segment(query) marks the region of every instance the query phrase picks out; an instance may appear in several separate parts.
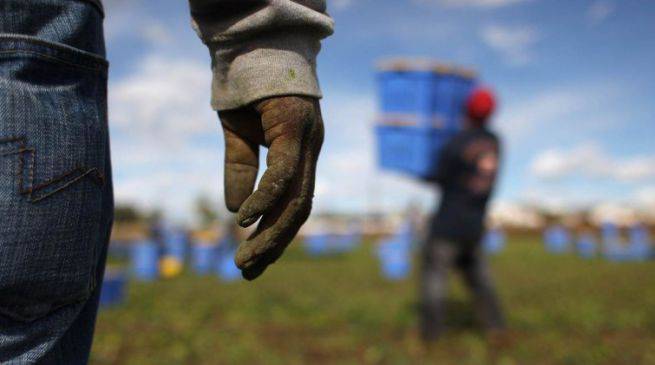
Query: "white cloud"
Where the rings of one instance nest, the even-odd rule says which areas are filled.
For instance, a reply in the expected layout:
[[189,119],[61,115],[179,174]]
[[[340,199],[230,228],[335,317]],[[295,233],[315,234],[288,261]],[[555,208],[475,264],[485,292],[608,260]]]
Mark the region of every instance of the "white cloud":
[[[144,0],[117,0],[109,1],[105,0],[103,3],[105,8],[106,18],[104,29],[106,38],[110,42],[116,41],[116,38],[124,37],[131,39],[137,38],[143,41],[149,46],[170,46],[175,40],[177,34],[171,31],[172,28],[170,23],[166,24],[155,14],[144,10]],[[192,29],[189,24],[188,30]]]
[[431,4],[438,5],[446,7],[455,7],[478,8],[486,9],[503,7],[531,1],[532,0],[413,0],[417,3],[426,4]]
[[591,82],[560,86],[555,88],[537,91],[525,97],[518,95],[508,96],[508,102],[506,106],[501,102],[500,113],[497,118],[499,130],[503,136],[512,145],[524,145],[544,131],[563,130],[578,131],[583,130],[586,134],[590,131],[602,129],[612,125],[614,121],[601,113],[606,108],[620,92],[620,88],[617,84],[609,82],[595,83]]
[[537,30],[530,26],[508,26],[496,24],[484,27],[481,31],[480,35],[485,44],[502,55],[507,63],[514,66],[521,66],[530,62],[532,58],[531,49],[534,44],[539,40],[540,36]]
[[164,56],[152,55],[143,59],[133,73],[110,86],[110,108],[112,112],[112,126],[129,134],[137,136],[142,140],[164,144],[168,146],[176,146],[181,141],[198,134],[215,133],[217,122],[216,114],[209,108],[211,72],[208,66],[193,60],[181,59],[173,59]]
[[592,25],[596,25],[601,23],[611,16],[616,10],[616,6],[614,2],[610,1],[603,0],[599,0],[591,4],[587,11],[586,16],[588,22]]
[[333,0],[329,2],[327,2],[331,5],[336,9],[338,10],[342,10],[346,9],[350,7],[354,4],[354,0]]
[[655,155],[647,156],[636,156],[620,158],[609,155],[597,145],[592,143],[586,143],[567,150],[559,149],[553,149],[542,152],[532,161],[531,170],[535,177],[545,179],[560,179],[573,176],[580,176],[590,178],[606,178],[626,182],[637,182],[655,178]]
[[149,43],[155,45],[162,45],[164,46],[169,45],[174,42],[174,37],[170,30],[162,24],[158,22],[149,22],[142,26],[139,33],[144,40]]
[[633,200],[639,205],[651,207],[655,207],[655,185],[651,185],[649,186],[645,186],[640,188],[634,193]]
[[112,136],[112,156],[115,173],[116,198],[118,202],[133,202],[143,207],[152,208],[156,206],[164,208],[169,215],[175,218],[189,219],[195,197],[207,191],[213,197],[220,196],[222,181],[220,176],[222,169],[222,142],[218,118],[209,105],[211,72],[208,66],[189,59],[173,59],[167,56],[154,54],[141,60],[134,72],[112,83],[109,90],[110,125]]
[[143,0],[104,0],[103,4],[106,15],[106,19],[104,29],[106,38],[110,41],[117,37],[124,35],[131,35],[138,34],[138,26],[144,20],[139,18],[143,16],[140,10]]

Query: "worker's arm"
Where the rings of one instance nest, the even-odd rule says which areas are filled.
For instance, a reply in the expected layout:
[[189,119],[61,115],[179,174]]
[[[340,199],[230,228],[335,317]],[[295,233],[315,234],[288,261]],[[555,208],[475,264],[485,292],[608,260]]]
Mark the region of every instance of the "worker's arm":
[[[256,232],[238,247],[236,262],[246,279],[253,279],[260,275],[269,265],[278,259],[309,215],[313,197],[316,165],[323,138],[323,127],[318,99],[321,95],[316,76],[316,57],[320,48],[320,40],[332,33],[333,25],[331,18],[325,14],[325,0],[190,0],[193,25],[203,42],[208,46],[212,60],[213,79],[212,86],[212,106],[218,111],[223,127],[226,145],[225,166],[225,198],[228,209],[237,213],[237,222],[244,227],[261,220]],[[267,168],[258,186],[254,187],[258,171],[260,146],[268,147]]]
[[316,57],[320,49],[320,40],[333,32],[333,21],[325,12],[325,0],[190,0],[191,15],[194,28],[204,43],[208,46],[212,60],[213,79],[212,88],[212,105],[217,110],[235,109],[265,98],[282,95],[301,95],[319,98],[321,94],[316,76]]
[[456,150],[454,151],[455,146],[451,143],[447,143],[440,151],[437,159],[437,164],[436,171],[434,175],[430,177],[429,181],[435,183],[439,184],[442,188],[447,185],[449,180],[452,176],[454,167]]

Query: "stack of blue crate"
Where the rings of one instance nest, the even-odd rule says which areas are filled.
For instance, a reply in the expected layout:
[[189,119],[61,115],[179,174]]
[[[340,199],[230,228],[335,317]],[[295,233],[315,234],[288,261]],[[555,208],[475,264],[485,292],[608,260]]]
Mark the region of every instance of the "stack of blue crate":
[[428,179],[435,176],[439,151],[449,138],[462,128],[464,105],[468,96],[475,87],[476,79],[474,72],[427,62],[398,60],[382,63],[378,74],[380,109],[380,114],[376,127],[376,135],[378,143],[379,164],[381,168],[407,174],[413,177]]

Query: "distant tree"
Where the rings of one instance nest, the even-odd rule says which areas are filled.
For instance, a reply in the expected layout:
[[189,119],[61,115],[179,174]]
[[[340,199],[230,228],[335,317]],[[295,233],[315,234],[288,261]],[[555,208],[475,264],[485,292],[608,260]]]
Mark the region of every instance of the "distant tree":
[[142,213],[135,207],[127,204],[117,205],[114,211],[114,218],[115,222],[124,223],[132,223],[142,221],[143,217]]
[[162,210],[158,208],[155,208],[154,210],[148,213],[146,219],[149,224],[157,224],[162,222],[164,215]]
[[217,221],[220,216],[215,208],[216,205],[212,203],[211,199],[204,195],[200,195],[196,200],[195,207],[196,205],[196,212],[201,225],[204,227],[208,227]]

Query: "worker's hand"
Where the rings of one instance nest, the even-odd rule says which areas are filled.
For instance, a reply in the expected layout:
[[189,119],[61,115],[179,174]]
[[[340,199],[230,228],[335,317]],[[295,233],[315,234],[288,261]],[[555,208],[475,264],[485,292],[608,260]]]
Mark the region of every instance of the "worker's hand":
[[[270,98],[237,110],[224,111],[219,113],[223,128],[226,146],[225,165],[225,199],[227,207],[231,212],[237,212],[237,222],[244,227],[250,226],[261,218],[259,225],[252,235],[239,246],[235,260],[244,277],[249,280],[257,278],[267,267],[278,259],[310,214],[314,190],[316,165],[323,140],[323,124],[318,100],[308,97],[287,96]],[[267,168],[253,193],[258,171],[258,158],[259,146],[268,146]]]

